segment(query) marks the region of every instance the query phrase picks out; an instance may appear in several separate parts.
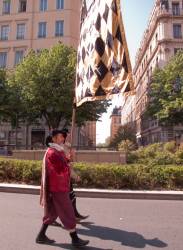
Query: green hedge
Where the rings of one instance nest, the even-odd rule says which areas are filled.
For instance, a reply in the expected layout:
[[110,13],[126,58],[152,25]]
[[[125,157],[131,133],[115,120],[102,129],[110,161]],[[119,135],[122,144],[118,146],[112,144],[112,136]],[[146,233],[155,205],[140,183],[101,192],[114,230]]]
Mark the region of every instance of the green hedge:
[[135,151],[131,151],[127,152],[127,162],[130,163],[146,164],[151,165],[183,165],[183,146],[182,146],[178,148],[176,147],[175,142],[170,142],[166,143],[157,143],[149,145],[145,147],[142,147]]
[[[80,176],[82,181],[78,184],[75,184],[76,187],[92,188],[111,189],[144,189],[148,190],[157,189],[178,189],[176,190],[183,189],[183,166],[165,165],[150,165],[138,164],[128,165],[106,164],[75,163],[74,167]],[[0,182],[23,183],[31,184],[36,185],[40,185],[41,169],[41,161],[26,161],[18,160],[0,159]]]
[[2,158],[4,159],[0,159],[0,182],[12,182],[23,183],[39,185],[40,184],[41,168],[41,162],[39,161],[34,161],[18,160],[6,159]]

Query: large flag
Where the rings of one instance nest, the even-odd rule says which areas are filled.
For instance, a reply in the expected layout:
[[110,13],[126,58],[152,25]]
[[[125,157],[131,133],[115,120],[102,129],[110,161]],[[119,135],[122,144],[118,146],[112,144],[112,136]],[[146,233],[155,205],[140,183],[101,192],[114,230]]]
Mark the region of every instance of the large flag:
[[122,93],[126,94],[133,90],[132,71],[127,45],[120,7],[120,0],[83,0],[83,3],[81,13],[81,18],[80,41],[78,50],[77,65],[76,94],[76,105],[78,106],[87,101],[102,100],[111,98],[113,95]]

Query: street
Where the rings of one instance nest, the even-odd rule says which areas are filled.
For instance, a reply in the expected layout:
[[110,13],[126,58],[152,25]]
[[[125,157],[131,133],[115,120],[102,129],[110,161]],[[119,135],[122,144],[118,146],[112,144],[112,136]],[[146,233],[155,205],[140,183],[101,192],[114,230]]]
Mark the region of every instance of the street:
[[[183,201],[162,201],[140,200],[124,200],[100,199],[78,198],[78,205],[79,209],[82,214],[90,214],[89,219],[85,222],[78,225],[78,232],[81,238],[90,240],[89,246],[82,249],[91,250],[117,250],[140,249],[146,249],[151,250],[158,249],[183,250],[182,238],[183,232]],[[0,237],[1,241],[0,246],[0,250],[29,250],[74,249],[70,244],[70,239],[69,235],[66,231],[59,227],[49,226],[47,233],[48,237],[55,239],[56,243],[53,245],[39,245],[35,243],[35,238],[41,226],[42,213],[42,209],[39,205],[39,196],[35,195],[31,195],[4,193],[0,193]]]

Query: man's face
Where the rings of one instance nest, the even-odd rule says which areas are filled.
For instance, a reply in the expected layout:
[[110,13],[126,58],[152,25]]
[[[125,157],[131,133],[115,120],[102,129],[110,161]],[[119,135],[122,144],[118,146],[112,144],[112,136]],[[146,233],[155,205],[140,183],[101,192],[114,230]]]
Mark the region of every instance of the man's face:
[[57,135],[53,137],[53,142],[59,145],[64,143],[65,140],[62,134],[60,133],[61,134],[57,134]]

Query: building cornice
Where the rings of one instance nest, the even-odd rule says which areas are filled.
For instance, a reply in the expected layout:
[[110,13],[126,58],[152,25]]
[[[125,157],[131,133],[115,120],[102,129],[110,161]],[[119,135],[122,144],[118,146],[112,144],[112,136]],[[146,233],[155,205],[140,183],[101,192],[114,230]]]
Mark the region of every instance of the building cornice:
[[145,54],[154,34],[159,22],[162,20],[166,20],[168,18],[178,19],[182,19],[183,17],[183,15],[178,16],[174,16],[172,13],[165,10],[160,10],[159,8],[159,11],[161,11],[159,15],[155,17],[154,21],[151,22],[153,23],[151,27],[149,25],[148,28],[145,30],[149,32],[145,32],[147,37],[146,38],[144,34],[141,44],[143,41],[147,41],[142,45],[144,46],[140,47],[137,53],[137,59],[135,63],[135,66],[133,72],[135,75],[138,68],[139,62],[141,61]]
[[[159,40],[157,44],[152,53],[152,54],[149,59],[145,66],[141,75],[139,78],[137,83],[135,83],[135,87],[137,86],[143,77],[145,73],[147,70],[147,69],[151,62],[158,50],[159,46],[163,45],[163,44],[167,45],[165,44],[171,44],[171,43],[175,44],[175,42],[178,43],[182,44],[183,42],[183,40],[181,39],[174,39],[168,38],[170,39],[165,39]],[[134,76],[137,71],[140,65],[140,63],[137,68],[136,72],[134,72]]]
[[45,17],[47,13],[57,13],[65,15],[65,11],[74,12],[80,15],[80,11],[81,10],[77,11],[76,10],[71,8],[67,8],[67,9],[60,10],[54,9],[54,10],[38,11],[34,11],[18,12],[13,12],[9,14],[5,14],[1,15],[3,14],[0,15],[0,19],[3,18],[7,18],[11,17],[12,18],[14,16],[24,16],[28,14],[32,15],[33,14],[45,15]]

